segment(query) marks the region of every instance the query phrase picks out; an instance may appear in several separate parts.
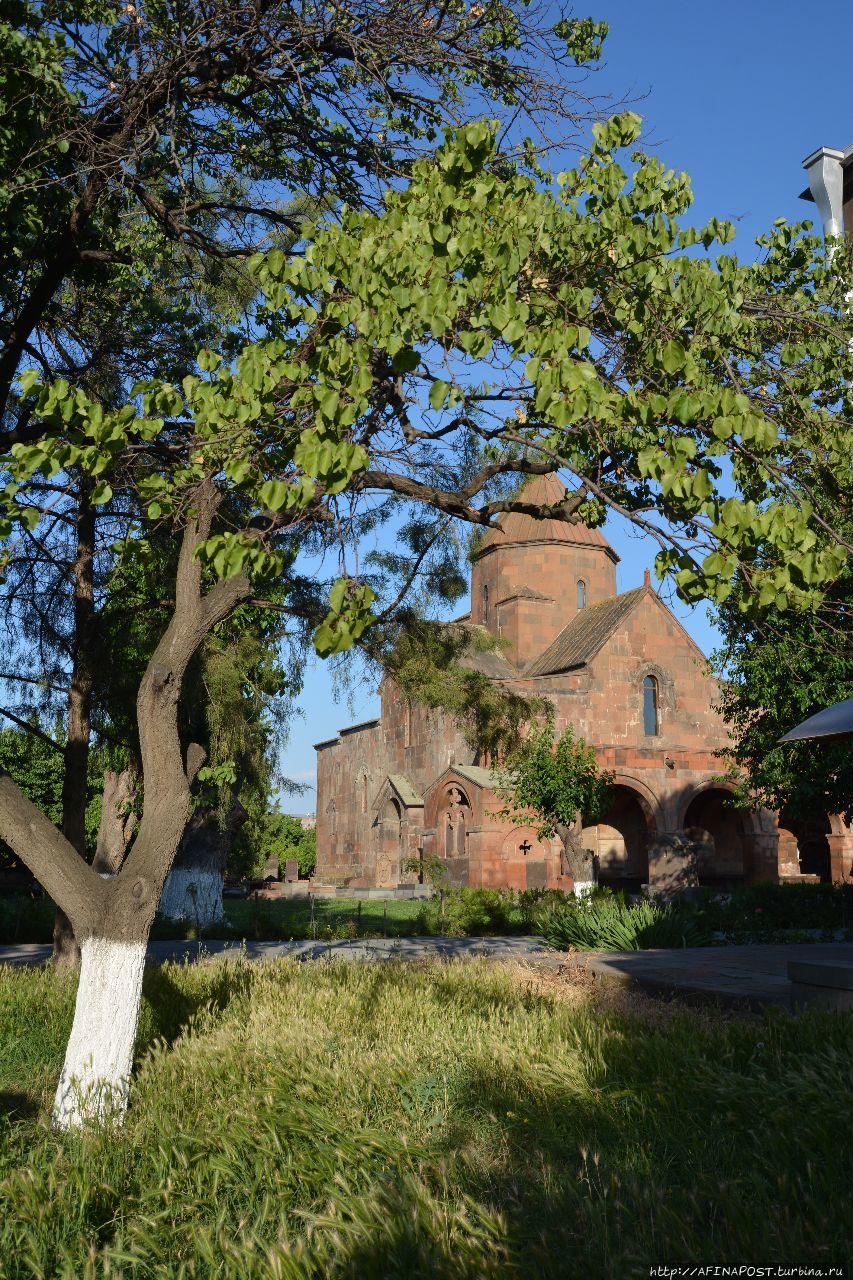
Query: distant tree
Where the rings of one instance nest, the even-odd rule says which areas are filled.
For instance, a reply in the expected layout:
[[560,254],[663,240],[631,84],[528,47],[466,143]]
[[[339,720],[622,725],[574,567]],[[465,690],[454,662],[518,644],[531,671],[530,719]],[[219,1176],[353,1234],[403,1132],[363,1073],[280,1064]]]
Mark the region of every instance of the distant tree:
[[507,803],[500,816],[507,817],[516,825],[538,825],[539,839],[558,837],[563,847],[563,873],[573,877],[575,894],[580,897],[593,886],[595,879],[592,851],[582,848],[580,837],[581,820],[594,821],[608,808],[612,775],[599,769],[594,749],[575,735],[570,725],[556,741],[553,721],[531,732],[511,756],[501,771],[500,794]]
[[853,575],[849,568],[835,584],[820,607],[809,611],[771,611],[757,617],[741,611],[733,597],[717,610],[717,620],[723,635],[723,644],[711,657],[721,681],[719,704],[733,739],[724,753],[734,767],[732,773],[740,801],[746,805],[761,804],[797,819],[825,812],[853,820],[853,743],[815,740],[779,745],[779,738],[814,713],[853,696],[853,620],[849,609],[853,590]]

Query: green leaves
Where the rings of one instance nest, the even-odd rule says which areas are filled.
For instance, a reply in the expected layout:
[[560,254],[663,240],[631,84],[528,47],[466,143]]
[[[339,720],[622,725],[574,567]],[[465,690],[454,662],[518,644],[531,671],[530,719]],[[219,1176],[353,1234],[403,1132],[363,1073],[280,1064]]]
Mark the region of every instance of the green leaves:
[[314,633],[314,647],[319,657],[326,657],[348,650],[363,634],[373,620],[370,607],[376,597],[373,591],[367,584],[356,585],[349,579],[339,579],[331,589],[329,599],[329,613]]

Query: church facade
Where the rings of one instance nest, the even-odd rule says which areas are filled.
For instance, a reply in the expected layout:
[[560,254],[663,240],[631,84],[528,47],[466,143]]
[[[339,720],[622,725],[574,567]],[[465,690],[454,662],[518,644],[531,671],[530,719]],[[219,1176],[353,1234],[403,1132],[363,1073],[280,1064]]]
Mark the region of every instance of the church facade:
[[[510,513],[485,535],[472,559],[471,612],[462,621],[503,638],[503,648],[471,659],[496,682],[520,692],[546,697],[554,707],[557,733],[568,724],[595,749],[600,765],[614,774],[611,809],[596,823],[583,825],[583,845],[598,856],[600,881],[616,888],[668,890],[693,884],[791,879],[810,874],[836,881],[846,877],[853,859],[853,835],[837,818],[818,814],[813,823],[782,825],[774,813],[733,808],[718,751],[728,742],[725,726],[715,709],[717,688],[701,651],[653,589],[647,572],[643,584],[622,594],[616,591],[616,553],[598,530]],[[476,887],[572,889],[572,880],[563,871],[559,841],[540,841],[535,826],[517,827],[500,818],[495,775],[445,714],[407,701],[389,678],[382,683],[380,718],[341,730],[336,738],[317,744],[317,882],[360,888],[391,888],[418,880],[417,866],[430,857],[443,859],[451,883]],[[532,502],[555,503],[566,492],[556,476],[531,480],[524,493]]]

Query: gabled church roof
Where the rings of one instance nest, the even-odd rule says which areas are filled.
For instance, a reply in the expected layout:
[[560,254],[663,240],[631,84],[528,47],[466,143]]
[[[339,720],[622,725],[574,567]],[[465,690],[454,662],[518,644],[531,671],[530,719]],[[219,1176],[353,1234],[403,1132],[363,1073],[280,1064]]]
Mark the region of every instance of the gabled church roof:
[[542,676],[554,674],[584,665],[590,661],[639,600],[648,588],[644,586],[632,590],[580,611],[558,635],[546,651],[525,669],[524,676]]
[[405,807],[422,807],[424,803],[423,798],[406,775],[400,774],[389,774],[386,779],[399,797]]
[[[540,519],[515,512],[500,514],[495,525],[486,532],[472,556],[475,560],[494,547],[522,543],[558,542],[595,547],[604,551],[616,563],[619,557],[599,530],[589,528],[580,521],[570,523],[554,519]],[[567,495],[566,487],[554,473],[541,476],[534,476],[526,482],[518,495],[518,499],[537,505],[549,505],[560,503]]]

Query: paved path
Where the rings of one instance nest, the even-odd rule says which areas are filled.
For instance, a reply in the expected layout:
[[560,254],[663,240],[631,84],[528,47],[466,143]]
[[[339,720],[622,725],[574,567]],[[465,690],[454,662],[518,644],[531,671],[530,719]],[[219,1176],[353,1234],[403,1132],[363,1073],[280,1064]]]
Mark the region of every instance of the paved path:
[[787,963],[792,960],[832,963],[853,964],[853,943],[828,943],[824,944],[776,944],[620,952],[575,953],[573,963],[587,965],[595,974],[638,984],[649,989],[672,992],[699,999],[712,999],[727,1003],[748,1003],[755,1006],[770,1003],[790,1006],[792,991],[787,975]]
[[[555,969],[567,964],[588,969],[597,975],[687,997],[758,1006],[768,1003],[789,1006],[791,990],[787,977],[787,962],[794,959],[853,964],[853,943],[757,945],[626,952],[580,952],[569,954],[544,949],[536,937],[443,938],[439,937],[412,937],[396,939],[361,939],[330,942],[296,941],[287,942],[181,941],[158,941],[148,944],[148,962],[160,963],[166,960],[196,960],[243,952],[252,962],[291,956],[301,960],[417,960],[486,957],[518,960]],[[48,960],[52,948],[44,943],[0,947],[0,964],[35,965]]]
[[[220,940],[190,941],[151,941],[147,949],[148,963],[161,963],[167,960],[195,960],[243,953],[252,961],[292,957],[305,961],[322,959],[357,960],[414,960],[489,957],[537,962],[556,968],[565,962],[564,954],[544,948],[536,937],[517,937],[459,938],[426,936],[420,937],[358,939],[327,942],[306,940],[278,942]],[[16,965],[37,965],[50,959],[52,948],[49,944],[20,944],[12,946],[0,946],[0,964]]]

